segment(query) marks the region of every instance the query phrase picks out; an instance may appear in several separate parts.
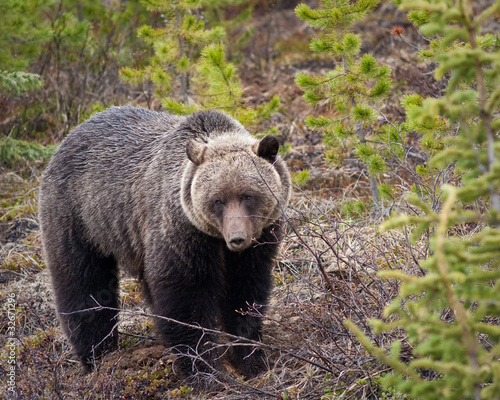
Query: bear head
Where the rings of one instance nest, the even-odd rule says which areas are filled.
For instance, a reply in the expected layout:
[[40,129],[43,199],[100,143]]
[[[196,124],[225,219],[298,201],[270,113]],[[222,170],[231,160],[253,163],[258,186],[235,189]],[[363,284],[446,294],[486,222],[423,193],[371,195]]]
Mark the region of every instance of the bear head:
[[258,141],[246,132],[226,132],[207,138],[202,142],[193,138],[186,145],[187,161],[182,181],[181,196],[183,209],[190,220],[196,227],[207,234],[224,239],[229,251],[242,251],[250,247],[253,241],[259,239],[263,229],[272,224],[282,216],[282,210],[287,204],[290,194],[290,179],[288,171],[284,163],[278,156],[279,143],[276,137],[269,135]]

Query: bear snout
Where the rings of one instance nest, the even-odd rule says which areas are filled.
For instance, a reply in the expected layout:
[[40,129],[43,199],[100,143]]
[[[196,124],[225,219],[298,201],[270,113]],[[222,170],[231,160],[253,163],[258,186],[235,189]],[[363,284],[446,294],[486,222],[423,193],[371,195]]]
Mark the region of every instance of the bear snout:
[[230,201],[224,206],[222,222],[222,232],[227,246],[229,250],[236,252],[242,251],[250,247],[254,233],[254,228],[252,220],[244,206],[238,201]]
[[227,245],[230,250],[233,251],[241,251],[247,248],[248,248],[251,243],[251,238],[248,238],[248,237],[245,233],[241,231],[236,231],[238,232],[231,232],[226,240]]

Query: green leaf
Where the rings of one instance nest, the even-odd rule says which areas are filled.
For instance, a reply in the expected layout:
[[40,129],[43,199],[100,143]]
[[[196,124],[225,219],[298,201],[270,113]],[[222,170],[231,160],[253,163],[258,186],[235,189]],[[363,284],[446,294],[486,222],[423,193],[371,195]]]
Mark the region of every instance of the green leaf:
[[305,90],[315,89],[318,85],[318,80],[317,78],[305,73],[297,73],[295,76],[294,80],[296,84],[300,87]]
[[305,169],[301,171],[293,174],[292,177],[292,182],[298,186],[303,187],[307,184],[308,181],[310,176],[310,171],[307,169]]
[[394,193],[392,187],[388,184],[383,183],[385,184],[381,184],[377,186],[379,197],[383,200],[393,200],[394,198]]
[[383,173],[387,170],[387,165],[380,155],[376,154],[369,160],[367,164],[368,170],[371,176],[376,176]]
[[342,41],[342,46],[343,52],[347,55],[351,56],[356,55],[360,52],[361,45],[361,41],[359,36],[355,34],[351,33],[346,33]]
[[372,98],[376,99],[386,97],[388,96],[390,91],[392,87],[392,81],[388,79],[382,77],[372,89],[370,89],[369,96]]
[[197,107],[193,105],[187,105],[184,103],[178,102],[171,98],[165,98],[162,102],[163,107],[169,112],[170,112],[177,115],[187,115],[191,114],[196,111],[197,111]]
[[365,163],[369,163],[372,158],[374,154],[374,149],[370,146],[366,144],[359,144],[356,148],[355,153],[358,158]]
[[370,54],[366,53],[368,54],[363,55],[363,56],[360,61],[360,73],[367,76],[367,77],[371,77],[375,75],[378,70],[378,64],[374,57]]
[[357,121],[368,121],[374,118],[374,114],[372,109],[364,105],[357,105],[353,108],[352,112],[354,117]]
[[312,39],[309,46],[311,50],[312,51],[321,53],[332,52],[337,55],[337,52],[338,42],[333,42],[322,39],[316,38]]

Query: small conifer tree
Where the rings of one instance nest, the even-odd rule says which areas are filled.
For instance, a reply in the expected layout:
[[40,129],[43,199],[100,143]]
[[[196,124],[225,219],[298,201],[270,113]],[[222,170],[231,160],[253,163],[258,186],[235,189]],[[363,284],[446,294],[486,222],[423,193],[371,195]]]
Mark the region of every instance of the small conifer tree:
[[500,188],[499,138],[500,124],[500,49],[497,36],[481,32],[487,21],[500,14],[500,0],[483,9],[473,6],[473,0],[399,0],[399,7],[410,10],[409,17],[431,41],[428,49],[421,50],[421,56],[437,61],[436,78],[447,76],[449,80],[445,96],[441,98],[411,99],[408,110],[408,124],[447,133],[443,149],[436,152],[430,162],[433,167],[453,163],[460,185],[443,185],[440,190],[444,201],[441,211],[434,210],[416,195],[410,195],[409,200],[421,213],[395,217],[382,228],[405,227],[412,230],[416,241],[423,231],[433,227],[435,233],[431,240],[431,255],[420,265],[426,275],[419,277],[396,271],[381,272],[383,276],[402,280],[399,296],[385,310],[386,321],[372,319],[371,323],[377,333],[387,333],[396,329],[405,333],[413,354],[408,364],[401,360],[401,341],[394,341],[388,349],[376,346],[350,321],[345,322],[371,354],[391,367],[393,371],[384,378],[384,384],[410,396],[421,399],[498,399],[500,395],[500,240],[498,195]]
[[253,125],[259,120],[267,119],[279,107],[280,101],[279,96],[273,96],[269,102],[257,107],[251,108],[246,106],[242,100],[243,90],[234,64],[227,62],[225,54],[225,46],[220,43],[207,46],[202,50],[200,59],[197,70],[199,74],[197,85],[199,87],[198,102],[202,108],[220,109],[228,113],[233,116],[245,125]]
[[[120,74],[124,80],[132,84],[139,84],[147,80],[151,81],[155,87],[155,93],[162,99],[162,104],[168,110],[180,114],[186,114],[191,112],[195,109],[189,100],[189,91],[192,75],[196,70],[201,50],[205,45],[218,42],[225,36],[224,29],[219,26],[209,29],[202,14],[202,7],[208,4],[212,5],[218,1],[202,0],[197,1],[185,0],[174,1],[164,0],[141,0],[150,11],[160,13],[163,19],[164,27],[156,28],[149,25],[142,26],[138,31],[138,36],[153,48],[154,54],[149,61],[148,65],[138,68],[123,68]],[[176,80],[180,88],[180,101],[172,97],[167,97],[171,92],[172,86]]]
[[[334,59],[334,68],[323,76],[314,76],[304,73],[296,74],[295,81],[304,91],[304,97],[311,106],[324,105],[330,110],[324,115],[307,117],[305,122],[308,127],[323,131],[325,143],[327,147],[326,159],[334,163],[338,161],[341,145],[354,150],[356,155],[367,167],[371,190],[376,210],[380,209],[376,177],[387,169],[385,158],[381,152],[381,134],[391,132],[380,128],[377,122],[380,112],[377,102],[388,96],[392,83],[390,77],[391,69],[385,66],[380,66],[373,56],[367,53],[360,57],[361,41],[360,36],[352,32],[352,25],[361,19],[378,4],[380,0],[322,0],[320,8],[312,9],[305,4],[299,4],[295,11],[298,17],[317,29],[324,31],[321,37],[312,40],[310,44],[311,50],[329,55]],[[403,139],[397,138],[398,142]]]
[[[227,60],[223,42],[226,32],[220,24],[210,28],[203,13],[207,9],[213,11],[214,7],[240,3],[244,0],[181,0],[173,2],[165,0],[141,0],[151,11],[161,12],[165,26],[161,28],[146,26],[140,28],[138,34],[153,48],[154,54],[147,65],[140,68],[124,68],[121,72],[122,79],[135,85],[145,81],[150,81],[154,84],[156,93],[166,110],[178,114],[188,114],[198,109],[209,108],[222,110],[230,114],[246,125],[251,125],[270,116],[279,106],[280,99],[277,95],[264,105],[253,108],[248,108],[242,99],[243,91],[236,67]],[[180,96],[175,96],[175,83],[176,79],[180,92]],[[245,16],[250,15],[245,11]]]

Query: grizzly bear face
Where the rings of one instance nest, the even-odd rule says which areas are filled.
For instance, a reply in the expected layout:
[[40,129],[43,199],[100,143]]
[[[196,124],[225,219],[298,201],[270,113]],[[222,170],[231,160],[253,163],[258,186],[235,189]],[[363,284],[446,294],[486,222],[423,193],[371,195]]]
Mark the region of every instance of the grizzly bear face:
[[263,229],[281,217],[281,207],[287,203],[290,189],[289,184],[283,185],[283,181],[289,182],[289,176],[282,177],[275,163],[282,163],[277,156],[279,144],[275,137],[267,136],[258,141],[249,136],[243,136],[227,133],[208,139],[208,143],[201,143],[195,140],[188,141],[186,151],[188,159],[182,180],[181,197],[184,211],[192,223],[200,230],[212,236],[224,239],[229,250],[234,251],[241,251],[250,247],[253,240],[259,239]]

